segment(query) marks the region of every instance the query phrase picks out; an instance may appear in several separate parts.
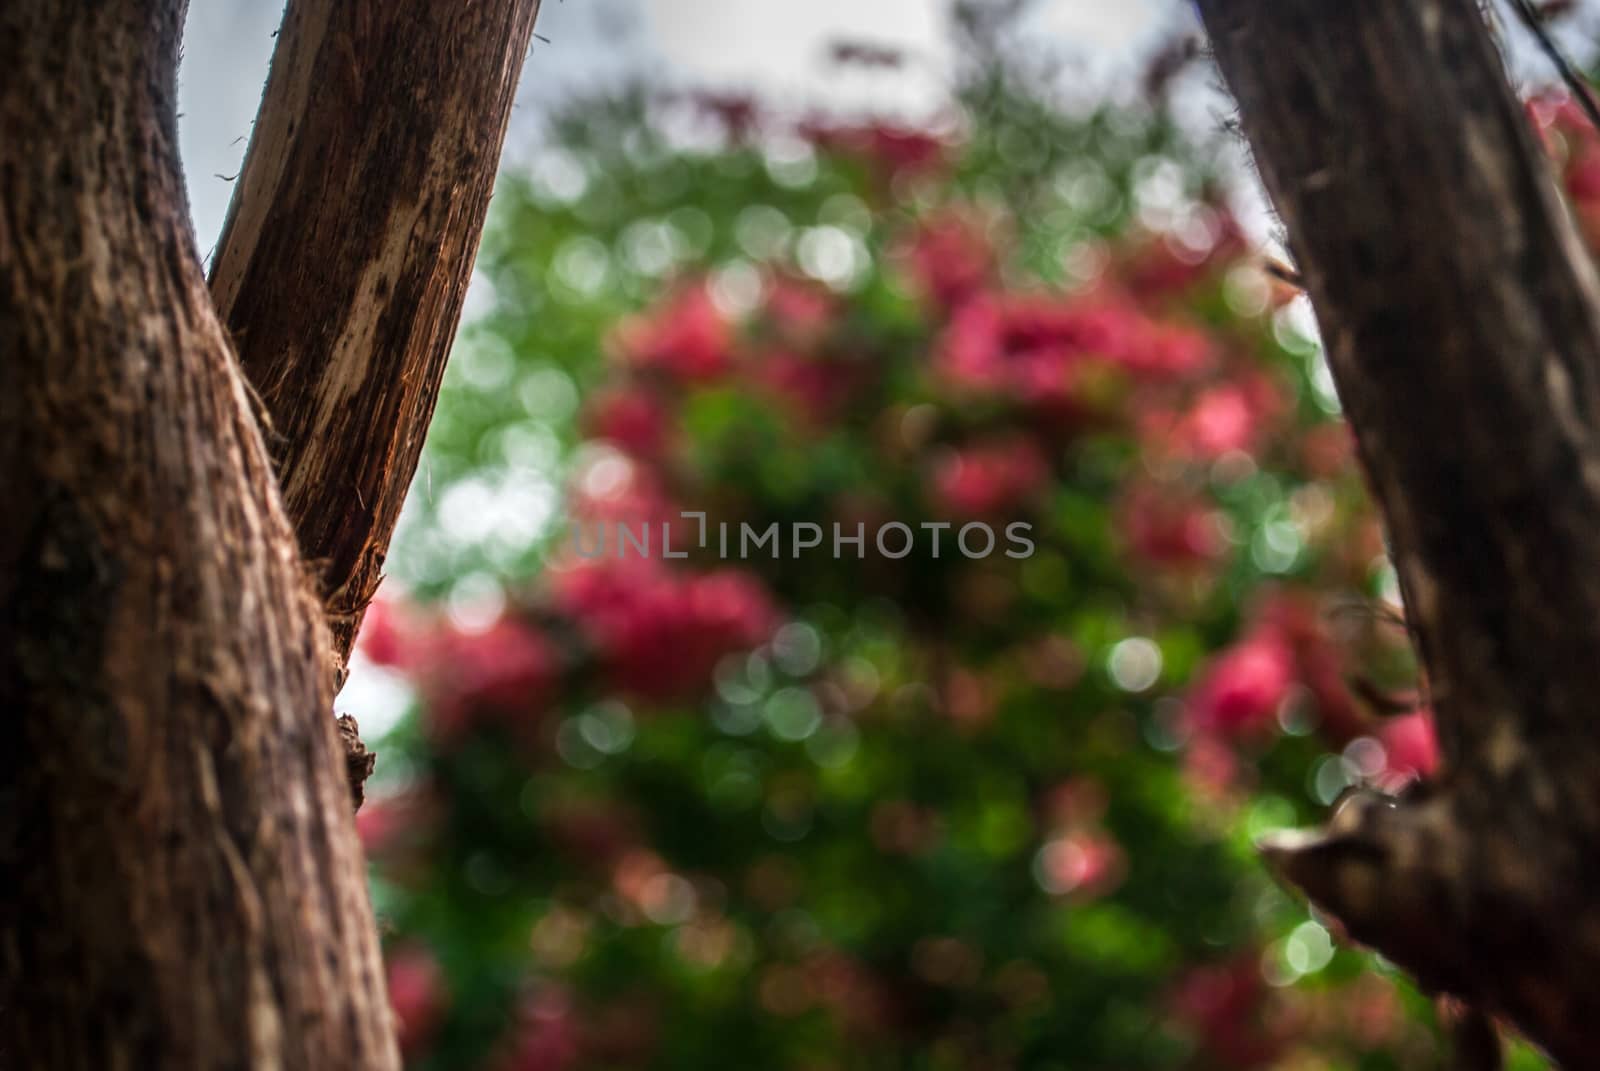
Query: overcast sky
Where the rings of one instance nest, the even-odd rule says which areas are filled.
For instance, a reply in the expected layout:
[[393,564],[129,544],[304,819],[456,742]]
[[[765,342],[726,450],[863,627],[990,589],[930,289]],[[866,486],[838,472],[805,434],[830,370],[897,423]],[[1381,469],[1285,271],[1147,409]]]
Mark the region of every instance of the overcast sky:
[[[756,90],[768,100],[897,113],[932,111],[942,99],[951,59],[947,20],[948,0],[578,0],[544,0],[537,31],[549,41],[535,42],[522,83],[506,150],[510,167],[525,157],[544,111],[573,94],[642,75],[664,83],[707,88]],[[203,252],[215,242],[257,105],[282,5],[273,0],[191,0],[180,86],[181,142],[199,243]],[[1157,46],[1194,19],[1190,0],[1036,0],[1023,35],[1028,45],[1079,61],[1077,77],[1091,86],[1114,87]],[[916,60],[899,72],[844,71],[823,64],[829,43],[844,39],[894,45]],[[1560,30],[1570,53],[1585,57],[1600,25],[1600,0],[1584,0],[1580,13]],[[1551,68],[1519,27],[1508,30],[1518,73],[1538,81],[1552,80]],[[1202,93],[1194,117],[1206,122],[1222,107],[1214,96]]]
[[[542,40],[531,51],[508,144],[509,159],[516,160],[530,140],[543,110],[575,93],[641,74],[682,86],[757,90],[769,99],[902,113],[933,110],[942,98],[950,61],[946,0],[578,0],[545,0],[537,28]],[[216,239],[257,105],[282,7],[271,0],[191,0],[180,85],[181,143],[200,248],[207,251]],[[1039,0],[1027,26],[1029,42],[1048,42],[1084,61],[1086,79],[1107,80],[1149,49],[1175,18],[1188,17],[1181,0]],[[917,61],[896,73],[843,72],[823,65],[829,43],[842,38],[899,46]]]

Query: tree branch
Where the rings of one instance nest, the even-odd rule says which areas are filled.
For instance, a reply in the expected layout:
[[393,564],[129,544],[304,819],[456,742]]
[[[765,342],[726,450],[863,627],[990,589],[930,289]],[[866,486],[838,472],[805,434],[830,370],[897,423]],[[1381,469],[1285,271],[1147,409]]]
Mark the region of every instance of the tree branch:
[[414,3],[353,3],[348,0],[289,0],[261,109],[212,269],[212,295],[270,420],[269,443],[303,556],[320,571],[325,608],[341,666],[381,576],[387,547],[416,466],[466,291],[520,72],[539,5],[538,0],[424,0]]
[[177,155],[176,73],[183,0],[8,0],[0,5],[0,524],[0,704],[8,725],[0,772],[0,1063],[29,1068],[357,1068],[378,1071],[398,1066],[375,926],[332,718],[327,634],[274,484],[268,457],[196,255]]
[[1600,640],[1600,289],[1475,5],[1449,0],[1333,4],[1322,0],[1200,0],[1217,59],[1236,97],[1263,178],[1284,221],[1318,316],[1332,369],[1388,528],[1407,606],[1434,697],[1447,767],[1434,791],[1405,801],[1357,798],[1321,837],[1279,841],[1269,852],[1285,874],[1371,944],[1433,986],[1506,1016],[1568,1066],[1587,1066],[1600,1048],[1600,995],[1591,984],[1600,964],[1600,730],[1594,714]]

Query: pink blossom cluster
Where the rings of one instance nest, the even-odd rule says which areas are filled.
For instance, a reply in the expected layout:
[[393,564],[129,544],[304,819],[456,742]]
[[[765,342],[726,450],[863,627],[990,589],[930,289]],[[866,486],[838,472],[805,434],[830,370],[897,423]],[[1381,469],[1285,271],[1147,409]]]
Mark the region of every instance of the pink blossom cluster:
[[1228,548],[1223,515],[1210,500],[1189,488],[1159,484],[1150,480],[1141,480],[1130,485],[1123,493],[1118,506],[1118,532],[1127,550],[1135,559],[1175,569],[1191,569],[1209,565],[1221,557]]
[[896,253],[902,267],[913,287],[933,308],[946,314],[962,305],[992,284],[998,267],[998,258],[991,230],[999,225],[973,209],[949,207],[928,216],[899,243]]
[[718,309],[704,283],[691,283],[683,286],[650,312],[622,321],[615,334],[615,346],[628,364],[646,373],[657,372],[683,382],[708,382],[719,378],[728,371],[734,355],[734,338],[732,326]]
[[763,586],[749,572],[727,568],[702,572],[672,571],[655,560],[627,559],[577,564],[553,577],[552,606],[569,617],[589,644],[609,686],[650,701],[663,702],[688,698],[705,688],[717,663],[728,654],[756,647],[768,637],[778,622],[778,614]]
[[1273,428],[1287,406],[1278,386],[1265,375],[1254,371],[1236,374],[1229,379],[1202,388],[1182,406],[1150,406],[1138,415],[1141,437],[1152,452],[1193,462],[1211,462],[1233,453],[1253,454],[1261,445],[1265,433]]
[[1565,90],[1554,90],[1532,96],[1526,103],[1526,109],[1549,155],[1556,166],[1563,186],[1585,239],[1592,248],[1600,245],[1600,134],[1581,106]]
[[557,642],[544,630],[514,614],[502,614],[485,628],[467,631],[444,620],[429,619],[405,606],[380,598],[369,607],[359,641],[361,652],[374,663],[406,672],[415,682],[426,702],[429,728],[441,743],[457,740],[474,726],[495,723],[516,729],[534,724],[559,694],[567,662]]
[[1169,996],[1173,1016],[1193,1033],[1209,1065],[1239,1071],[1275,1066],[1291,1038],[1285,1022],[1270,1020],[1270,991],[1263,977],[1258,955],[1246,953],[1224,962],[1192,968],[1180,977]]
[[472,728],[490,724],[525,734],[589,672],[599,673],[612,689],[654,704],[691,698],[708,687],[716,664],[727,654],[760,646],[779,623],[779,614],[763,586],[750,573],[732,568],[703,572],[675,571],[652,559],[599,559],[578,562],[555,575],[546,598],[528,610],[509,610],[484,628],[464,629],[445,620],[432,620],[382,599],[369,608],[360,648],[371,661],[403,671],[415,681],[425,700],[429,728],[441,744],[456,740]]
[[1049,411],[1070,413],[1080,407],[1108,372],[1119,372],[1139,381],[1172,379],[1200,372],[1212,356],[1209,338],[1199,331],[1152,320],[1132,304],[1116,298],[1070,297],[1036,294],[983,293],[955,310],[937,356],[940,371],[952,388],[1002,398]]
[[914,178],[936,173],[946,167],[952,146],[942,138],[926,130],[880,121],[851,123],[813,117],[799,125],[800,134],[820,149],[860,159],[886,179]]
[[669,443],[673,431],[669,414],[675,392],[739,379],[743,385],[776,398],[798,417],[820,425],[847,399],[860,377],[848,354],[835,353],[826,344],[838,318],[839,302],[822,288],[773,271],[763,281],[762,304],[744,324],[719,309],[706,278],[683,279],[666,298],[620,324],[611,339],[612,351],[620,358],[627,377],[596,395],[587,406],[587,427],[596,437],[606,439],[641,457],[650,457]]
[[1343,674],[1352,659],[1338,648],[1314,599],[1277,591],[1261,602],[1240,638],[1214,655],[1202,668],[1187,692],[1189,724],[1198,737],[1195,772],[1231,780],[1233,769],[1217,745],[1232,742],[1260,742],[1270,739],[1295,718],[1294,704],[1305,704],[1322,738],[1336,750],[1363,736],[1373,736],[1382,746],[1385,766],[1373,779],[1387,787],[1436,773],[1439,756],[1431,712],[1423,708],[1403,715],[1379,719],[1358,704]]
[[1033,440],[1013,436],[995,438],[952,450],[936,460],[933,471],[933,491],[936,502],[951,516],[963,518],[1003,515],[1046,488],[1050,478],[1050,466],[1042,449]]

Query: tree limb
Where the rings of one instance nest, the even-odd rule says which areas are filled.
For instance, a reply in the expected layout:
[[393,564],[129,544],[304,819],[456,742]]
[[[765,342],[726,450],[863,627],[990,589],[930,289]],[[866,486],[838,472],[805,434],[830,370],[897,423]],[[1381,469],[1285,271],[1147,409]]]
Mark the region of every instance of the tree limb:
[[211,284],[215,304],[234,338],[246,374],[265,405],[280,485],[304,555],[320,572],[324,604],[341,667],[379,581],[388,544],[415,469],[465,295],[519,76],[539,5],[538,0],[423,0],[413,3],[289,0],[259,116],[214,261]]
[[176,68],[184,0],[6,0],[0,7],[0,517],[0,707],[8,718],[0,774],[0,1063],[16,1068],[387,1069],[398,1065],[378,943],[333,720],[327,634],[280,501],[247,393],[196,257],[176,147]]
[[1600,728],[1594,719],[1600,633],[1600,288],[1475,5],[1452,0],[1334,3],[1322,0],[1200,0],[1203,18],[1315,306],[1333,372],[1383,514],[1439,720],[1446,771],[1432,791],[1404,801],[1360,797],[1347,804],[1324,835],[1280,840],[1268,852],[1284,873],[1364,940],[1417,974],[1424,983],[1507,1017],[1568,1067],[1589,1066],[1600,1049],[1600,902]]

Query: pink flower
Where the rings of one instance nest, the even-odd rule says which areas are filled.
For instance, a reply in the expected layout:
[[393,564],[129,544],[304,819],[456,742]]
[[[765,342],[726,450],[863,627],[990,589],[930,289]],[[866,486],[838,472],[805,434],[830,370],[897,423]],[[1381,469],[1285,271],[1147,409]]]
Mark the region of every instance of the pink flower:
[[1321,736],[1339,748],[1368,730],[1367,721],[1346,684],[1344,660],[1326,625],[1325,615],[1317,600],[1306,593],[1272,592],[1256,614],[1255,634],[1270,633],[1289,645],[1294,654],[1297,678],[1315,701]]
[[[618,554],[618,525],[626,526],[635,539],[644,540],[647,525],[653,553],[659,551],[660,525],[680,519],[681,508],[669,496],[657,471],[646,467],[644,459],[600,454],[575,472],[568,498],[573,540],[582,553],[599,553],[598,540],[605,539],[605,553]],[[677,531],[673,532],[673,543],[676,548],[684,544]]]
[[1114,890],[1121,882],[1126,871],[1126,858],[1118,843],[1102,832],[1078,831],[1049,842],[1040,850],[1036,872],[1042,885],[1052,894],[1061,895],[1071,894],[1082,899],[1098,898]]
[[1019,297],[984,295],[967,302],[955,315],[946,333],[939,358],[942,372],[955,384],[998,394],[1011,394],[1026,402],[1049,405],[1072,401],[1082,365],[1089,357],[1124,350],[1134,328],[1132,318],[1108,307],[1078,307],[1036,296]]
[[1179,293],[1212,275],[1245,248],[1245,238],[1233,216],[1225,210],[1213,209],[1221,214],[1209,245],[1194,249],[1167,233],[1148,242],[1132,256],[1122,274],[1130,291],[1143,298],[1157,298]]
[[1216,801],[1224,798],[1240,783],[1241,763],[1235,751],[1214,736],[1201,735],[1194,738],[1183,754],[1183,770],[1184,780],[1191,790],[1204,799]]
[[1061,300],[1038,295],[1000,296],[989,294],[973,298],[957,311],[946,331],[938,356],[940,370],[953,385],[1013,398],[1031,406],[1072,409],[1081,399],[1085,376],[1096,369],[1119,370],[1137,379],[1166,379],[1193,373],[1210,360],[1210,343],[1197,331],[1155,323],[1131,306],[1112,298]]
[[1203,458],[1214,458],[1235,450],[1247,450],[1254,442],[1257,418],[1244,389],[1230,384],[1213,388],[1201,394],[1186,417],[1178,435],[1191,454]]
[[784,351],[775,351],[753,358],[750,364],[756,380],[781,401],[789,411],[803,423],[815,427],[825,427],[856,390],[860,377],[857,363]]
[[380,597],[373,600],[366,609],[357,639],[357,648],[368,660],[380,666],[402,668],[410,660],[415,644],[415,622],[411,621],[401,606],[388,598]]
[[1387,761],[1386,772],[1402,780],[1431,776],[1437,770],[1439,762],[1439,747],[1432,712],[1428,710],[1420,710],[1412,713],[1387,719],[1378,731],[1377,737],[1384,748]]
[[992,516],[1014,507],[1040,489],[1049,479],[1049,466],[1039,448],[1028,440],[1013,439],[986,443],[951,452],[939,461],[934,470],[933,485],[935,501],[945,513],[961,517]]
[[1224,964],[1192,968],[1178,980],[1169,999],[1173,1017],[1192,1034],[1211,1065],[1237,1071],[1248,1071],[1273,1065],[1283,1047],[1283,1038],[1264,1021],[1268,994],[1257,957],[1246,954]]
[[1233,451],[1253,451],[1262,439],[1264,427],[1282,411],[1284,403],[1275,385],[1264,376],[1246,375],[1230,381],[1212,385],[1199,392],[1186,409],[1176,413],[1159,410],[1148,412],[1140,421],[1145,436],[1156,449],[1184,459],[1203,462],[1214,460]]
[[1213,660],[1189,696],[1189,707],[1197,729],[1235,738],[1257,734],[1273,725],[1277,712],[1295,682],[1295,654],[1287,642],[1271,632],[1263,631],[1225,650]]
[[407,796],[402,795],[367,799],[355,816],[356,830],[364,851],[370,857],[380,854],[393,844],[417,819],[417,801]]
[[922,131],[880,123],[871,125],[855,133],[851,139],[872,162],[893,177],[922,174],[937,170],[943,166],[948,146],[940,137]]
[[1132,554],[1147,561],[1174,568],[1190,568],[1211,563],[1222,555],[1226,546],[1217,512],[1199,497],[1184,492],[1140,484],[1125,495],[1117,514],[1118,529],[1124,543]]
[[370,857],[381,851],[403,827],[397,809],[390,800],[369,799],[362,806],[355,819],[357,834],[366,855]]
[[402,1055],[409,1059],[416,1058],[424,1052],[444,1017],[448,1003],[444,974],[434,955],[425,946],[410,944],[391,949],[385,958],[386,982],[391,1008],[397,1021],[398,1042]]
[[731,364],[733,353],[733,333],[704,285],[694,284],[685,287],[661,305],[646,314],[629,318],[619,327],[616,337],[616,348],[628,362],[638,368],[659,371],[684,382],[707,382],[721,377]]
[[581,1053],[580,1027],[571,996],[561,989],[547,986],[528,998],[521,1011],[513,1037],[493,1066],[496,1071],[568,1071],[578,1066]]
[[1141,320],[1126,352],[1110,355],[1112,360],[1139,378],[1161,380],[1185,377],[1202,370],[1210,363],[1212,352],[1211,341],[1202,331],[1183,326]]
[[1573,206],[1581,232],[1592,247],[1600,247],[1600,140],[1581,108],[1565,93],[1548,93],[1536,97],[1527,104],[1529,114],[1537,126],[1547,152],[1555,162]]
[[669,417],[659,398],[655,394],[636,387],[619,387],[597,393],[589,404],[585,428],[591,437],[610,441],[626,452],[643,459],[655,459],[664,448],[669,434]]
[[1567,191],[1573,199],[1582,202],[1589,202],[1600,198],[1600,147],[1586,147],[1569,158],[1564,177]]
[[1576,143],[1595,140],[1596,134],[1584,111],[1564,89],[1539,93],[1524,103],[1524,108],[1535,125],[1548,150],[1554,150],[1549,134],[1556,134],[1566,141]]
[[558,692],[563,662],[554,644],[540,630],[510,615],[501,617],[483,633],[443,632],[432,640],[425,659],[421,683],[427,701],[431,728],[443,739],[453,739],[482,719],[517,722],[543,713]]
[[722,569],[696,576],[688,584],[691,618],[716,647],[728,649],[754,646],[765,640],[777,623],[776,612],[759,580],[751,573],[735,569]]
[[671,573],[649,560],[586,562],[561,576],[553,596],[557,607],[574,618],[618,689],[657,703],[686,698],[708,687],[715,664],[728,654],[754,647],[767,640],[778,619],[764,588],[751,574],[730,568],[703,574]]
[[980,221],[968,213],[948,212],[921,222],[900,251],[910,278],[920,292],[942,313],[952,311],[978,292],[992,277],[995,258],[994,251]]
[[822,149],[833,150],[859,157],[884,178],[891,180],[905,176],[924,175],[940,169],[945,163],[948,146],[942,139],[932,133],[881,122],[852,125],[841,125],[814,119],[800,124],[799,133]]
[[765,320],[785,344],[805,348],[813,345],[829,332],[838,316],[838,301],[833,294],[811,283],[785,275],[779,275],[771,280],[767,288],[763,309]]

